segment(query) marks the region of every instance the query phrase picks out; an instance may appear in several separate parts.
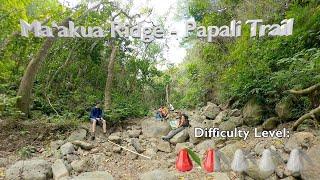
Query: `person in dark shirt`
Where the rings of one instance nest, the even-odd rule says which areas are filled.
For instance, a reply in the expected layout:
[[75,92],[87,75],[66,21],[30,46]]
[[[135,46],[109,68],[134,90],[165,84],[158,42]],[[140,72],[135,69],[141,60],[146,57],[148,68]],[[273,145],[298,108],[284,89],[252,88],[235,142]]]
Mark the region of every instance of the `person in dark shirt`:
[[100,104],[98,101],[95,106],[96,107],[93,107],[90,113],[90,120],[92,124],[92,139],[94,139],[95,135],[96,125],[99,124],[97,125],[102,125],[103,127],[103,133],[104,133],[108,132],[106,130],[106,122],[103,118],[103,112],[101,108],[100,109]]

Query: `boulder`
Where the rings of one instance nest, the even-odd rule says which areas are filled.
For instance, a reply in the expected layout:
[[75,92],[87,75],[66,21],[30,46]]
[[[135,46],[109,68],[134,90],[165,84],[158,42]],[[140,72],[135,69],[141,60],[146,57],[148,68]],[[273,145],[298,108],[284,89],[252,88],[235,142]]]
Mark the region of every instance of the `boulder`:
[[196,151],[201,154],[204,154],[209,148],[213,148],[217,147],[215,145],[215,141],[213,139],[210,139],[206,140],[202,142],[201,142],[197,145],[195,147],[195,151]]
[[185,129],[176,134],[175,136],[170,139],[170,142],[174,144],[185,142],[188,138],[189,137],[188,128],[185,128]]
[[54,180],[58,180],[64,177],[68,177],[69,176],[69,172],[62,159],[57,159],[52,166],[53,178]]
[[204,120],[202,123],[202,127],[207,128],[212,128],[214,125],[214,120]]
[[6,158],[0,158],[0,167],[5,167],[8,163],[8,159]]
[[225,155],[229,160],[231,162],[233,158],[234,154],[237,149],[242,149],[243,146],[241,142],[237,141],[237,142],[229,144],[228,144],[222,148],[220,149],[221,153]]
[[76,160],[72,162],[71,161],[71,165],[72,169],[78,172],[82,172],[86,170],[88,166],[88,162],[87,159],[79,159],[81,160]]
[[171,129],[170,125],[166,122],[162,122],[149,119],[148,119],[143,122],[142,123],[142,129],[143,135],[147,136],[145,137],[161,138],[163,136],[167,135],[168,133]]
[[93,147],[93,145],[89,143],[83,141],[77,140],[75,141],[72,142],[72,143],[77,146],[80,147],[85,150],[91,150]]
[[132,138],[131,141],[132,146],[135,148],[138,153],[140,153],[144,152],[145,149],[143,148],[139,141],[140,140],[136,138]]
[[254,98],[250,100],[244,105],[243,111],[244,123],[245,123],[249,126],[255,126],[261,124],[262,120],[263,111],[263,107],[262,106],[258,104],[257,100]]
[[246,171],[247,175],[252,178],[256,180],[264,180],[271,176],[273,172],[268,172],[260,171],[259,167],[254,163],[252,161],[248,161],[248,169]]
[[145,152],[146,155],[151,157],[151,158],[156,156],[157,151],[153,148],[147,148]]
[[190,121],[194,121],[200,123],[202,123],[206,118],[204,115],[196,114],[192,115],[190,115],[189,119]]
[[61,147],[60,146],[64,144],[64,141],[62,140],[57,140],[55,141],[51,141],[50,144],[50,148],[52,151],[57,150]]
[[79,157],[77,155],[73,154],[67,154],[66,157],[66,161],[67,159],[68,163],[72,163],[71,162],[79,159]]
[[220,107],[213,103],[209,102],[208,102],[206,107],[204,108],[202,113],[206,118],[211,119],[215,119],[215,117],[219,114],[221,110]]
[[73,144],[69,142],[66,143],[60,147],[60,148],[62,155],[72,154],[75,150]]
[[94,171],[92,172],[85,172],[81,174],[76,177],[74,177],[74,180],[112,180],[114,179],[112,175],[109,173],[105,171]]
[[112,151],[116,153],[120,153],[122,149],[122,148],[118,146],[114,146],[112,149]]
[[225,121],[221,122],[221,124],[219,125],[219,129],[224,130],[229,130],[227,131],[233,130],[237,127],[235,123],[232,121]]
[[310,159],[311,157],[312,162],[306,162],[304,163],[305,167],[301,174],[302,179],[311,180],[318,180],[320,176],[319,177],[320,161],[320,143],[317,144],[310,148],[308,152],[307,151],[307,155]]
[[157,170],[150,171],[142,174],[139,176],[139,180],[175,180],[177,179],[174,174],[171,173],[166,170],[157,169]]
[[219,125],[222,121],[226,121],[224,120],[226,119],[229,112],[228,110],[223,110],[225,111],[222,111],[218,114],[214,120],[214,124],[215,124]]
[[309,147],[312,143],[314,141],[315,137],[311,132],[298,132],[290,136],[289,140],[286,143],[284,149],[288,152],[296,148],[300,148],[301,146],[305,147]]
[[231,109],[233,110],[229,111],[228,116],[233,117],[237,117],[241,116],[241,110],[237,109]]
[[52,178],[52,171],[51,166],[46,160],[40,159],[35,159],[31,160],[19,161],[12,165],[7,169],[5,173],[6,175],[6,179],[11,180],[21,179],[28,180],[44,180]]
[[195,137],[195,128],[202,127],[203,129],[203,124],[195,121],[190,121],[190,126],[192,126],[188,128],[189,140],[190,142],[194,144],[198,144],[200,141],[204,139],[204,137]]
[[86,130],[81,128],[82,129],[78,129],[72,132],[68,138],[67,141],[71,141],[70,142],[78,140],[84,140],[86,138],[87,132]]
[[157,147],[159,151],[161,151],[165,152],[170,153],[171,151],[170,143],[165,141],[158,141],[158,143]]
[[138,138],[141,133],[141,130],[139,130],[133,129],[135,130],[131,130],[127,131],[129,135],[130,138]]
[[287,120],[293,117],[293,104],[292,99],[288,98],[284,98],[286,99],[283,99],[279,102],[276,104],[275,109],[276,112],[279,118],[283,120]]
[[264,121],[263,125],[262,123],[262,128],[265,130],[271,130],[275,128],[276,128],[279,123],[279,118],[275,117],[272,117]]
[[115,134],[111,134],[108,138],[109,140],[116,143],[120,143],[121,141],[121,137]]

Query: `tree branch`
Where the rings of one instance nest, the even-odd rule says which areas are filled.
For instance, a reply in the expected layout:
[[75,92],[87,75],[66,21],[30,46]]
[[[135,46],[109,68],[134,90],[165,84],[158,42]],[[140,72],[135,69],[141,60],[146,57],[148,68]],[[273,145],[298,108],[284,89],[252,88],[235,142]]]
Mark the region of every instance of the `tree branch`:
[[320,106],[318,106],[318,107],[312,110],[308,113],[305,114],[298,119],[294,124],[292,129],[295,130],[296,130],[299,125],[305,120],[311,118],[315,118],[315,114],[320,113]]
[[295,90],[291,89],[293,90],[288,90],[289,93],[296,95],[308,95],[319,89],[320,89],[320,83],[317,84],[302,90]]

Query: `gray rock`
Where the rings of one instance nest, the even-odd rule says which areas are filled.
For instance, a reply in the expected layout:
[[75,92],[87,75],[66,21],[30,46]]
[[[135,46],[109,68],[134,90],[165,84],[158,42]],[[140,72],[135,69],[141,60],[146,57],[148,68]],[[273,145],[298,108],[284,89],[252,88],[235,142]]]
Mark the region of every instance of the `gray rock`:
[[294,134],[293,134],[286,143],[284,149],[288,152],[290,152],[292,149],[299,148],[302,146],[305,147],[309,147],[312,143],[314,141],[315,137],[312,133],[308,132],[298,132]]
[[6,158],[0,158],[0,167],[5,167],[8,163],[8,159]]
[[163,136],[167,135],[168,133],[171,129],[170,125],[166,122],[162,122],[156,121],[152,119],[146,119],[142,124],[142,129],[143,135],[147,136],[145,137],[161,138]]
[[171,173],[166,170],[157,169],[157,170],[150,171],[142,174],[139,176],[139,180],[175,180],[177,179],[174,174]]
[[231,162],[233,158],[234,154],[237,149],[241,149],[242,147],[242,146],[241,142],[237,141],[237,142],[230,144],[228,144],[220,150],[229,160]]
[[74,180],[112,180],[114,179],[112,175],[109,173],[105,171],[94,171],[92,172],[87,172],[83,173],[76,177],[74,177]]
[[212,128],[214,125],[214,120],[209,120],[207,119],[202,122],[202,127],[207,128]]
[[63,177],[65,177],[69,176],[69,172],[62,159],[57,159],[52,166],[53,178],[55,180],[57,180]]
[[180,132],[170,139],[170,142],[174,144],[185,142],[188,138],[189,137],[188,128],[186,128]]
[[80,147],[85,150],[91,150],[93,147],[93,145],[89,143],[83,141],[77,140],[75,141],[72,142],[72,143],[77,146]]
[[203,154],[210,148],[214,148],[216,147],[215,145],[215,141],[211,139],[207,140],[204,140],[206,141],[200,142],[197,146],[196,144],[195,149],[198,153]]
[[259,167],[251,161],[248,161],[248,169],[246,171],[247,175],[256,180],[264,180],[271,176],[272,174],[272,172],[266,172],[260,171]]
[[262,128],[265,130],[271,130],[275,128],[276,128],[279,123],[279,119],[276,117],[272,117],[264,121],[263,125],[262,123]]
[[135,148],[138,153],[140,153],[144,152],[144,148],[142,146],[139,141],[140,140],[136,138],[132,138],[131,141],[132,146]]
[[73,169],[78,172],[82,172],[86,170],[88,166],[88,162],[87,159],[83,158],[85,159],[78,160],[74,160],[76,161],[71,162],[71,165],[72,169]]
[[78,129],[74,131],[70,134],[70,135],[67,140],[71,142],[73,141],[80,140],[84,140],[86,138],[87,132],[85,129]]
[[121,147],[116,146],[112,148],[112,151],[116,153],[120,153],[122,149]]
[[167,152],[170,153],[171,151],[170,143],[165,141],[158,141],[158,146],[157,147],[159,151]]
[[218,114],[214,120],[214,123],[218,125],[223,121],[225,121],[229,112],[228,110],[223,110],[225,111],[222,111]]
[[194,148],[194,145],[190,142],[186,142],[182,143],[177,143],[175,148],[175,152],[178,153],[181,149],[186,148]]
[[72,154],[75,150],[73,144],[69,142],[66,143],[60,147],[60,148],[62,155]]
[[203,128],[203,124],[196,121],[190,121],[190,126],[192,126],[188,128],[189,137],[189,141],[193,144],[197,144],[205,138],[203,137],[195,137],[195,128],[199,128],[199,127]]
[[317,143],[317,144],[310,148],[308,152],[307,151],[307,155],[310,159],[311,157],[312,162],[311,163],[306,161],[305,160],[305,164],[304,162],[305,167],[301,174],[302,179],[311,180],[318,180],[319,178],[320,160],[320,142]]
[[141,130],[131,130],[127,131],[128,133],[130,138],[138,138],[141,133]]
[[236,128],[236,124],[232,121],[226,121],[222,122],[219,126],[219,129],[224,130],[229,130],[227,131],[234,130]]
[[117,135],[113,134],[111,134],[108,138],[109,140],[116,143],[120,143],[121,141],[121,137]]
[[189,119],[191,120],[189,121],[194,121],[200,123],[201,123],[207,118],[205,116],[197,114],[193,114],[195,115],[190,115]]
[[156,156],[157,151],[153,148],[147,148],[145,152],[146,155],[151,157],[151,158]]
[[202,114],[205,116],[207,117],[205,118],[211,119],[215,119],[215,117],[219,114],[221,110],[220,107],[213,103],[209,102],[208,102],[206,107],[204,109]]
[[73,161],[80,159],[79,158],[77,155],[73,154],[67,154],[66,157],[67,161],[70,163]]
[[243,113],[244,121],[248,126],[253,126],[261,124],[262,120],[263,111],[263,107],[260,105],[258,103],[256,99],[252,98],[252,99],[248,101],[245,105],[243,109]]
[[276,112],[279,118],[283,120],[287,120],[293,117],[293,104],[292,99],[288,98],[284,98],[286,99],[282,99],[279,103],[276,104],[275,109]]
[[269,143],[265,141],[261,141],[257,143],[254,149],[255,153],[259,155],[261,155],[264,150],[264,149],[269,147]]
[[44,180],[48,179],[52,177],[52,172],[51,165],[46,161],[42,159],[32,159],[34,160],[19,161],[14,164],[7,169],[5,173],[6,175],[6,179],[11,180],[21,179],[21,178],[25,180]]
[[241,111],[238,109],[235,109],[231,110],[228,114],[228,116],[238,117],[241,116]]
[[58,140],[50,142],[50,148],[52,151],[56,150],[60,148],[60,146],[64,144],[64,141],[62,140]]

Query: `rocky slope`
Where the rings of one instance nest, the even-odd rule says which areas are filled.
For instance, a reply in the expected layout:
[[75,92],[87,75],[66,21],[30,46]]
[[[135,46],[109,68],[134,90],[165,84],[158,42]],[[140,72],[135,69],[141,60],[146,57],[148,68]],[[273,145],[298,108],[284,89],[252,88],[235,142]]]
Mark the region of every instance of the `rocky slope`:
[[[306,123],[296,132],[290,132],[290,138],[277,138],[273,137],[263,138],[254,138],[252,132],[247,140],[239,138],[195,138],[193,128],[198,127],[218,127],[225,130],[232,130],[236,128],[253,131],[253,125],[260,130],[267,130],[287,128],[291,128],[291,123],[280,123],[278,117],[269,118],[263,122],[256,122],[261,120],[261,107],[252,103],[246,105],[242,111],[237,109],[224,109],[212,103],[208,103],[206,107],[202,108],[198,111],[188,111],[191,126],[176,135],[168,142],[162,141],[161,136],[165,135],[171,130],[167,122],[159,122],[152,118],[137,119],[130,121],[127,126],[116,129],[113,133],[106,136],[101,133],[102,129],[98,128],[97,138],[91,142],[88,134],[89,124],[84,128],[80,128],[64,139],[53,141],[43,148],[42,152],[36,153],[31,159],[21,160],[15,156],[4,157],[0,159],[0,178],[13,179],[125,179],[139,179],[143,180],[162,179],[176,179],[184,177],[184,179],[203,179],[212,178],[221,180],[230,179],[298,179],[298,178],[315,180],[320,178],[318,171],[320,167],[320,132],[318,128]],[[222,164],[222,172],[214,173],[206,173],[194,163],[194,167],[192,171],[185,173],[179,173],[175,168],[175,162],[178,151],[185,147],[191,148],[202,157],[208,148],[219,149],[231,163],[236,149],[241,149],[247,154],[251,154],[253,159],[258,163],[264,149],[269,148],[276,152],[273,161],[276,166],[276,171],[268,173],[261,172],[256,164],[249,161],[249,166],[245,173],[239,174],[231,171],[228,165]],[[305,162],[305,168],[300,175],[294,174],[285,169],[291,150],[299,147],[312,159],[311,163]],[[129,151],[131,151],[145,155],[140,156]]]

